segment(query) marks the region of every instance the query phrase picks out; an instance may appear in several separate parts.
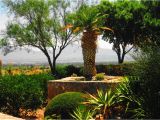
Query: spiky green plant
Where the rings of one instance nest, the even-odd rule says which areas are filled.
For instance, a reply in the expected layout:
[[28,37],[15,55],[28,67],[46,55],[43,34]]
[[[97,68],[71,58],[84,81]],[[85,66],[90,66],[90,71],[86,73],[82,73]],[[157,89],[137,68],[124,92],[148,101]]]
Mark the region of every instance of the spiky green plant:
[[130,81],[129,83],[128,79],[125,79],[123,83],[122,81],[121,85],[120,83],[116,90],[116,93],[120,100],[123,101],[123,104],[126,105],[125,110],[125,114],[130,113],[133,115],[129,116],[130,118],[135,119],[141,119],[145,117],[145,112],[142,106],[143,106],[143,99],[141,97],[137,97],[134,93],[131,88]]
[[73,113],[73,114],[70,115],[74,118],[72,119],[79,120],[88,120],[93,119],[94,111],[93,110],[89,110],[85,107],[84,106],[80,106],[77,108],[76,109]]
[[104,118],[110,118],[112,116],[112,112],[111,108],[113,108],[116,104],[120,102],[118,98],[117,99],[117,94],[115,94],[115,92],[110,89],[105,92],[101,90],[97,90],[97,96],[96,96],[89,94],[87,95],[89,95],[88,104],[92,105],[95,111],[97,111],[97,110],[102,114]]

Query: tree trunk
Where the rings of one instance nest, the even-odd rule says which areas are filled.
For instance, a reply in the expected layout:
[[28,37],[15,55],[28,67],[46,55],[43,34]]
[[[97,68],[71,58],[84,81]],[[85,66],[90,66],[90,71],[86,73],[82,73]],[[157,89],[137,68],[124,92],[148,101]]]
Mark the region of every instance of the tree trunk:
[[87,79],[91,79],[93,75],[94,77],[96,74],[95,58],[97,45],[96,43],[98,34],[97,36],[96,31],[89,30],[85,30],[87,31],[83,32],[82,40],[81,43],[83,56],[84,64],[84,75]]
[[53,58],[52,68],[51,73],[52,71],[52,75],[56,76],[57,75],[56,68],[56,60],[57,59]]
[[124,62],[125,53],[123,52],[121,56],[121,52],[117,52],[118,59],[118,63],[121,64]]
[[46,55],[49,65],[49,66],[51,70],[51,74],[54,76],[56,76],[56,60],[57,59],[53,58],[53,64],[50,57],[48,53],[46,52],[42,52]]

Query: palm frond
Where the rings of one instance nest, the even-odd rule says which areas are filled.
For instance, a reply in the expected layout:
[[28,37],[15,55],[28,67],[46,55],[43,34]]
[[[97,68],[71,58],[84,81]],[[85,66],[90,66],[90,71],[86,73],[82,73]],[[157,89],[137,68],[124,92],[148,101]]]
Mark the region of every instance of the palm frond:
[[106,30],[110,31],[114,33],[114,32],[111,28],[105,27],[100,27],[100,29],[105,30]]

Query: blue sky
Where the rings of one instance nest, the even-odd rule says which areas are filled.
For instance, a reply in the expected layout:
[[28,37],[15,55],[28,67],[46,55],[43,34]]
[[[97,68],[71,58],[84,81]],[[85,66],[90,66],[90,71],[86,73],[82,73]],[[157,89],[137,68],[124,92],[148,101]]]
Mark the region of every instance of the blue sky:
[[0,0],[0,14],[6,14],[6,11],[4,6],[2,2],[2,0]]
[[[11,19],[10,15],[9,17],[7,13],[7,8],[3,5],[2,0],[0,0],[0,34],[2,30],[3,31],[4,31],[6,27],[6,25],[9,23],[7,22],[11,20]],[[0,37],[1,37],[1,36],[0,35]]]

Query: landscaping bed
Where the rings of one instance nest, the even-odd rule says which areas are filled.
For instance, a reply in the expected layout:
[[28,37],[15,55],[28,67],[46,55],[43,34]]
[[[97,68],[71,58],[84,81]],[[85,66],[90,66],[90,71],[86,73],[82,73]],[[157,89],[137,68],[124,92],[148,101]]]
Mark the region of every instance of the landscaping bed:
[[93,94],[97,92],[97,89],[101,89],[105,91],[106,90],[110,88],[114,89],[121,81],[123,77],[117,76],[106,76],[105,75],[104,80],[98,81],[95,80],[91,81],[85,81],[85,78],[83,77],[67,77],[62,79],[56,80],[54,80],[48,81],[48,99],[50,100],[57,95],[65,92],[70,92],[74,91],[78,92],[89,93]]

